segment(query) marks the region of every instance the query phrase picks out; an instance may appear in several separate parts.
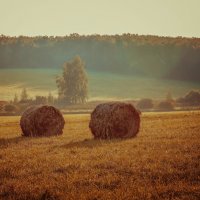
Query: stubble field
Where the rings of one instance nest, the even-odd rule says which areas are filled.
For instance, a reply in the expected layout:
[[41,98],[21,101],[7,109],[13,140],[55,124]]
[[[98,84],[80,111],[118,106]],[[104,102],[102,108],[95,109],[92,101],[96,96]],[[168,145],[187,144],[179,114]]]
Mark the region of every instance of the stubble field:
[[141,114],[141,128],[137,137],[132,139],[122,140],[111,140],[107,141],[97,140],[93,140],[88,125],[90,115],[65,115],[66,125],[62,136],[46,138],[31,138],[21,137],[21,131],[19,125],[19,121],[20,117],[0,117],[0,199],[85,199],[92,200],[103,199],[107,200],[112,199],[122,199],[127,200],[138,199],[181,199],[196,200],[200,199],[200,111],[194,112],[148,113]]

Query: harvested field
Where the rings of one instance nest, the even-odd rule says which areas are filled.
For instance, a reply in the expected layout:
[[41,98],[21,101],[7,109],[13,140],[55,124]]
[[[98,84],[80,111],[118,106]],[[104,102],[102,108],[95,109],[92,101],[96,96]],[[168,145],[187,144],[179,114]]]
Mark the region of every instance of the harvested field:
[[45,138],[35,138],[21,137],[21,132],[19,124],[20,117],[0,117],[0,199],[85,199],[92,200],[103,199],[107,200],[112,199],[182,199],[197,200],[200,196],[200,156],[199,152],[200,146],[200,112],[173,112],[169,113],[150,113],[141,115],[141,126],[139,134],[136,138],[123,140],[119,139],[107,140],[94,140],[88,126],[90,115],[64,115],[67,123],[61,136]]

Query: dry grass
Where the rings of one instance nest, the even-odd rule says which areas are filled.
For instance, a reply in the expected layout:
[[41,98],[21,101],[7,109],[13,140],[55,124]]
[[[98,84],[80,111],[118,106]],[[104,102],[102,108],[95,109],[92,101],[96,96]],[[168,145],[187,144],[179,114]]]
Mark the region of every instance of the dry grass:
[[199,199],[200,195],[200,156],[199,152],[200,146],[200,112],[182,112],[178,113],[168,113],[143,114],[141,121],[141,131],[135,139],[103,141],[93,140],[88,128],[89,115],[70,115],[64,116],[67,122],[62,136],[46,138],[28,138],[20,136],[21,132],[19,126],[19,117],[0,117],[0,199],[86,199],[90,200],[105,199],[181,199]]
[[26,109],[22,116],[20,120],[20,126],[22,130],[23,134],[23,136],[33,137],[42,136],[53,136],[62,135],[63,133],[64,126],[65,122],[64,118],[61,112],[56,108],[52,106],[44,105],[42,106],[32,106]]
[[136,136],[139,131],[140,125],[140,116],[139,112],[135,109],[133,105],[122,102],[109,102],[107,103],[99,104],[94,110],[91,114],[91,119],[89,123],[89,127],[95,139],[103,139],[122,138],[132,138]]

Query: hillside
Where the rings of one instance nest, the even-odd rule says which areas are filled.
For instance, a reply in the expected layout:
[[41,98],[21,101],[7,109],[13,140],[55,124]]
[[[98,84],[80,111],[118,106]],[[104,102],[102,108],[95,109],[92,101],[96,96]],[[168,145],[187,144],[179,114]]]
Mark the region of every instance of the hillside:
[[108,72],[116,74],[125,74],[149,77],[188,81],[200,81],[200,38],[185,38],[179,37],[175,38],[165,37],[136,35],[132,34],[114,35],[91,35],[85,36],[76,34],[72,34],[64,37],[49,37],[45,36],[31,37],[22,36],[18,37],[10,37],[2,35],[0,37],[0,68],[60,68],[66,60],[72,59],[76,55],[80,55],[86,63],[88,69],[103,72]]
[[[174,98],[182,97],[192,89],[199,90],[200,88],[200,82],[196,83],[195,82],[183,81],[165,80],[158,78],[149,78],[142,76],[127,75],[121,74],[117,74],[87,70],[89,86],[89,100],[110,100],[131,99],[136,100],[142,98],[165,99],[167,91],[171,91]],[[32,69],[28,69],[19,68],[15,69],[0,69],[0,94],[1,100],[9,100],[13,99],[15,92],[19,96],[23,87],[27,88],[29,94],[32,99],[36,95],[45,95],[47,96],[50,91],[56,98],[58,92],[57,91],[55,79],[58,75],[62,73],[62,68],[50,69],[44,68]]]

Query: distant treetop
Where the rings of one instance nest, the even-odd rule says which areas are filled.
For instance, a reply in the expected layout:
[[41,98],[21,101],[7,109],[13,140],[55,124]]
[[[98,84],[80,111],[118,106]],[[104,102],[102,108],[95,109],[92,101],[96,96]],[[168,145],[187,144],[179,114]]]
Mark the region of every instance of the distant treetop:
[[200,48],[200,38],[193,37],[191,38],[179,36],[177,37],[168,37],[164,36],[148,35],[141,35],[135,34],[125,33],[121,35],[115,34],[117,35],[102,35],[98,34],[88,35],[80,35],[77,33],[72,33],[72,34],[64,36],[33,36],[35,37],[27,36],[22,36],[14,37],[4,35],[0,35],[0,44],[5,44],[3,45],[10,44],[21,43],[22,45],[26,45],[41,44],[41,46],[43,42],[51,43],[60,42],[64,42],[70,40],[90,41],[92,40],[101,41],[112,42],[123,41],[127,41],[131,43],[143,44],[158,45],[164,45],[169,44],[167,45],[184,46],[189,46],[193,48]]

